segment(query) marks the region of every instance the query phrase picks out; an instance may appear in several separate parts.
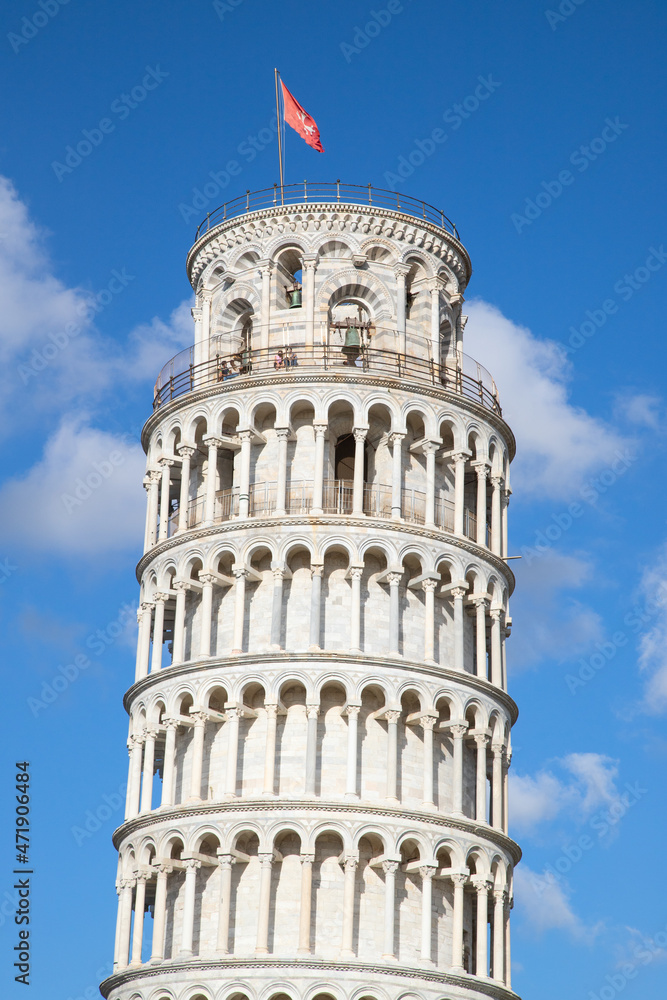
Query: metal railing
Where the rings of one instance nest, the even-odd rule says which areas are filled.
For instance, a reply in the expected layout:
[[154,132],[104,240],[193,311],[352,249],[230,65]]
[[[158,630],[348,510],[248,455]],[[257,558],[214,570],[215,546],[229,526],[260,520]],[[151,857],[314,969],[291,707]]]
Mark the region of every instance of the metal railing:
[[373,205],[393,210],[430,222],[452,234],[455,238],[460,239],[455,225],[442,211],[424,201],[387,189],[378,188],[371,185],[358,185],[343,183],[339,180],[332,182],[304,182],[285,185],[274,184],[273,187],[252,192],[248,190],[242,195],[225,203],[209,213],[197,228],[195,242],[206,232],[229,219],[263,209],[287,205],[346,203],[362,205]]
[[[326,515],[349,515],[353,513],[353,483],[349,480],[323,480],[322,509]],[[368,516],[390,520],[392,516],[392,487],[382,484],[364,484],[363,497],[363,512]],[[259,482],[251,485],[249,491],[249,517],[253,518],[275,513],[277,506],[277,482]],[[285,508],[288,515],[308,514],[313,506],[314,484],[312,480],[300,480],[286,485]],[[425,524],[426,493],[410,488],[403,488],[401,498],[401,517],[410,523]],[[214,507],[214,522],[219,523],[233,519],[239,515],[239,487],[234,487],[216,492]],[[454,529],[454,503],[448,500],[435,498],[434,519],[437,527],[451,533]],[[189,501],[186,519],[187,529],[196,527],[204,521],[205,498],[199,497]],[[472,540],[476,540],[476,516],[472,510],[464,508],[464,534]],[[178,529],[179,513],[177,509],[169,517],[168,536],[172,537]]]
[[353,373],[415,379],[444,389],[480,403],[484,407],[502,415],[497,388],[491,374],[474,359],[462,354],[447,359],[443,365],[431,360],[365,345],[356,361],[350,361],[338,346],[321,345],[310,348],[296,346],[292,349],[296,359],[290,364],[276,361],[276,349],[254,349],[235,354],[217,354],[211,360],[195,363],[195,348],[191,347],[179,353],[164,366],[155,384],[153,409],[173,399],[198,389],[216,385],[233,387],[237,379],[269,374],[279,378],[305,371],[324,371],[343,374]]

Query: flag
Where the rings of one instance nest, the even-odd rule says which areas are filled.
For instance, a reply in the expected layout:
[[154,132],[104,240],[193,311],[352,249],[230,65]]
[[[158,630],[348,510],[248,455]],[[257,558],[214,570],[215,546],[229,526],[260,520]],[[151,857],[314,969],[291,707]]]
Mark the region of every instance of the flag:
[[310,146],[320,152],[325,152],[320,140],[320,133],[315,121],[296,100],[286,87],[281,78],[284,110],[284,119],[305,141]]

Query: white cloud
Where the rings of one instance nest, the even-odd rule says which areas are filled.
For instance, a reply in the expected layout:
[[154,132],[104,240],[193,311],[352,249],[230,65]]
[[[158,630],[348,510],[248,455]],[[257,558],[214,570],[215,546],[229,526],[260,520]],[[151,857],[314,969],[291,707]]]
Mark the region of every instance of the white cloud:
[[[96,316],[101,317],[102,298],[97,303],[98,313],[93,307],[96,295],[81,288],[68,288],[56,275],[47,251],[47,234],[31,220],[28,209],[9,180],[0,175],[0,397],[3,411],[2,430],[8,435],[15,426],[27,427],[44,419],[44,412],[88,409],[107,392],[115,392],[130,379],[153,381],[168,358],[192,342],[193,330],[189,299],[174,309],[167,323],[157,319],[138,325],[130,334],[125,346],[99,332],[95,326]],[[115,294],[121,294],[130,281],[120,282],[114,278]]]
[[65,419],[47,442],[41,459],[25,475],[6,481],[0,490],[0,520],[6,539],[5,544],[65,555],[94,555],[128,549],[139,551],[145,515],[145,495],[142,485],[146,459],[140,445],[91,427],[81,419]]
[[662,547],[654,564],[644,571],[641,586],[645,601],[644,612],[648,619],[649,628],[640,637],[639,668],[644,677],[644,686],[643,699],[639,707],[648,714],[659,714],[667,710],[667,542]]
[[517,458],[512,467],[515,484],[519,486],[524,497],[534,494],[541,498],[568,499],[598,470],[610,464],[628,442],[609,425],[569,402],[567,386],[571,367],[561,346],[552,341],[539,339],[528,330],[507,319],[497,308],[480,300],[467,303],[469,319],[466,329],[465,350],[490,370],[499,388],[503,413],[517,437]]
[[512,825],[525,835],[534,832],[540,824],[551,822],[562,814],[578,822],[586,820],[602,805],[616,801],[620,797],[614,782],[618,774],[618,762],[604,755],[590,752],[570,754],[552,761],[553,768],[563,772],[560,777],[551,770],[542,769],[533,776],[510,773]]
[[617,762],[606,756],[591,752],[585,753],[571,753],[561,760],[563,765],[578,781],[583,792],[583,798],[578,807],[582,812],[584,816],[588,816],[603,803],[610,803],[618,799],[619,795],[615,785],[615,780],[618,775],[618,769]]
[[515,628],[509,641],[510,665],[513,673],[535,667],[546,658],[560,662],[583,653],[593,642],[603,637],[603,623],[599,615],[588,606],[564,591],[581,589],[593,576],[593,564],[583,556],[564,554],[553,549],[548,549],[533,558],[526,558],[513,564],[517,578],[517,588],[512,605],[512,615]]
[[663,428],[663,400],[658,396],[642,393],[625,392],[619,395],[616,401],[616,413],[629,422],[639,427],[644,427],[658,431]]
[[551,930],[562,930],[567,932],[579,943],[591,944],[601,929],[601,925],[590,927],[586,926],[573,910],[569,900],[570,890],[564,879],[557,880],[548,874],[538,874],[522,863],[517,869],[515,875],[515,898],[517,909],[525,925],[538,935]]

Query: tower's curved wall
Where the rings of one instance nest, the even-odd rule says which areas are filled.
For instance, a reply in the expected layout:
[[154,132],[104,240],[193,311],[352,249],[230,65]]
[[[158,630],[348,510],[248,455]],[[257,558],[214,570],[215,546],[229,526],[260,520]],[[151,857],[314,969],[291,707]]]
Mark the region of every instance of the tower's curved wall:
[[128,692],[130,772],[125,823],[116,832],[119,904],[114,973],[102,986],[112,1000],[216,1000],[228,997],[362,998],[507,996],[510,989],[509,913],[518,848],[507,834],[507,773],[516,708],[506,692],[505,644],[512,577],[505,561],[510,462],[515,447],[490,376],[463,355],[461,306],[471,264],[456,238],[429,222],[373,206],[304,204],[249,213],[210,230],[193,246],[187,265],[197,296],[194,348],[168,364],[158,380],[153,415],[145,426],[147,510],[135,683]]

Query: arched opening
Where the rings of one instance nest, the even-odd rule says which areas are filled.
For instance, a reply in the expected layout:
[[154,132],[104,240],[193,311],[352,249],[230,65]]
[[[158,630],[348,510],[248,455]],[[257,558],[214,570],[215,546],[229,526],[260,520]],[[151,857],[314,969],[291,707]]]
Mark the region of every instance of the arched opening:
[[263,790],[263,777],[267,728],[267,714],[265,702],[265,689],[258,683],[254,682],[247,685],[242,696],[242,709],[239,721],[237,771],[237,789],[242,797],[260,797]]
[[271,918],[269,922],[268,948],[270,953],[282,955],[291,953],[294,949],[295,929],[299,927],[301,875],[301,838],[297,832],[291,830],[280,833],[274,843],[274,863],[272,867],[272,878],[270,898],[270,910]]
[[288,681],[281,688],[279,698],[279,711],[276,742],[276,772],[275,777],[278,794],[290,798],[302,795],[304,791],[306,732],[306,691],[304,685],[296,681]]
[[346,692],[341,684],[333,682],[325,685],[321,691],[318,722],[318,749],[315,793],[326,799],[341,799],[346,791],[347,724],[342,712],[347,700]]
[[344,883],[344,874],[339,860],[344,850],[341,836],[334,832],[324,832],[318,837],[315,844],[315,853],[312,876],[312,906],[311,917],[314,934],[314,952],[317,957],[331,960],[339,957],[342,940],[342,926]]
[[385,853],[385,845],[378,835],[369,833],[360,838],[358,845],[359,861],[357,876],[357,883],[359,895],[358,919],[354,928],[354,950],[360,959],[377,961],[378,956],[382,955],[384,950],[384,906],[385,888],[382,867],[382,858]]
[[231,955],[254,955],[257,940],[257,929],[259,885],[260,881],[259,841],[255,831],[245,831],[238,834],[233,845],[236,861],[232,867],[230,909],[229,946]]

